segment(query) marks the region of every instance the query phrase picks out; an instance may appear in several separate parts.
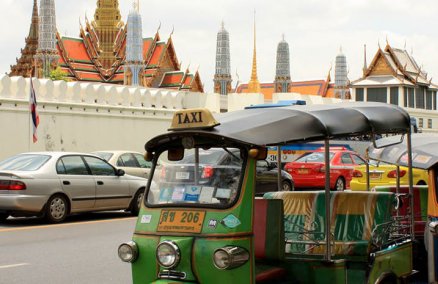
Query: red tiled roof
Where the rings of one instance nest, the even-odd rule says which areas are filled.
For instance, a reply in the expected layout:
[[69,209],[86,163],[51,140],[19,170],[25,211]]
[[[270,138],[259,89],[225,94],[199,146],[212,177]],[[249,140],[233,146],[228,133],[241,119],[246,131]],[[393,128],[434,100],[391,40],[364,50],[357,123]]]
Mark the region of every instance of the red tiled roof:
[[181,82],[183,78],[184,74],[183,72],[173,72],[171,73],[167,73],[165,74],[160,87],[164,87],[179,86],[181,85]]
[[66,56],[68,56],[70,60],[86,62],[91,62],[91,60],[88,54],[84,43],[82,39],[78,39],[68,38],[63,37],[62,39],[63,45],[67,53]]
[[[314,80],[310,81],[302,81],[292,82],[291,93],[298,93],[304,95],[309,95],[324,96],[323,91],[324,93],[324,87],[327,81],[323,80]],[[275,93],[274,83],[261,83],[261,92],[264,96],[266,100],[271,100],[273,93]],[[240,84],[237,88],[236,93],[248,93],[248,84]],[[326,97],[333,97],[334,95],[333,88],[333,84],[330,84],[327,92]]]
[[98,73],[86,72],[79,71],[75,72],[77,73],[80,80],[85,80],[98,81],[103,82],[102,78],[101,77]]
[[192,74],[187,74],[186,78],[185,78],[183,83],[182,86],[184,88],[190,88],[192,84],[194,77]]
[[143,39],[143,59],[144,57],[147,61],[147,58],[146,58],[150,50],[151,46],[153,42],[153,39],[151,38],[147,38]]
[[84,70],[97,72],[98,71],[96,67],[92,64],[78,63],[71,63],[70,66],[75,70]]
[[149,65],[154,66],[158,65],[160,59],[163,53],[165,47],[165,43],[161,42],[159,44],[158,42],[154,50],[150,60],[148,64]]
[[117,81],[119,82],[124,81],[124,75],[123,73],[121,74],[117,74],[110,80],[113,81]]

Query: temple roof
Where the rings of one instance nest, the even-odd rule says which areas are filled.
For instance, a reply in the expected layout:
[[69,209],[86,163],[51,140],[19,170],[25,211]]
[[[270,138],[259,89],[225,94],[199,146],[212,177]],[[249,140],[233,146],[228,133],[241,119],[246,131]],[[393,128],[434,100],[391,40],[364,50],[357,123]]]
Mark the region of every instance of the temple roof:
[[[67,79],[73,81],[88,81],[124,84],[124,68],[126,52],[127,26],[121,20],[117,0],[98,1],[94,21],[90,22],[86,17],[85,26],[80,25],[79,38],[56,35],[59,58],[58,64],[67,75]],[[180,64],[177,58],[171,35],[167,41],[161,41],[158,30],[153,37],[143,38],[143,57],[145,65],[144,74],[146,87],[167,87],[190,90],[196,92],[203,92],[203,86],[198,73],[192,74],[180,70]],[[29,36],[26,40],[26,47],[20,60],[17,59],[17,66],[11,66],[12,75],[28,76],[33,65],[33,58],[38,42],[38,38],[32,39],[38,26],[38,16],[36,6],[36,0],[34,0],[34,9]],[[105,16],[111,18],[111,23],[105,20]],[[32,49],[28,43],[33,44]],[[112,42],[109,46],[108,41]]]
[[[431,82],[427,77],[427,73],[420,69],[422,69],[415,60],[405,49],[392,48],[388,43],[384,50],[379,48],[374,57],[371,63],[364,72],[363,77],[360,79],[354,82],[354,84],[361,82],[366,82],[364,81],[367,77],[374,76],[389,76],[393,78],[389,81],[394,85],[399,80],[399,84],[416,85],[418,84],[423,85],[430,86]],[[375,79],[371,79],[371,81],[376,81]]]
[[[312,95],[326,97],[334,97],[334,84],[332,84],[326,80],[311,80],[307,81],[298,81],[292,82],[291,93],[298,93],[302,95]],[[274,83],[261,83],[261,92],[264,96],[266,100],[272,100],[273,94],[275,92],[275,88]],[[248,88],[248,84],[240,84],[235,91],[237,93],[249,93]]]

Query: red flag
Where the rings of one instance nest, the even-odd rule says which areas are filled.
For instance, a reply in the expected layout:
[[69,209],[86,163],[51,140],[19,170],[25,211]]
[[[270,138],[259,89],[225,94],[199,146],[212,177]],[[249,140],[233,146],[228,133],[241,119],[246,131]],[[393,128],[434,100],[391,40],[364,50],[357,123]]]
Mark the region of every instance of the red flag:
[[33,85],[32,78],[30,78],[30,109],[33,127],[33,143],[36,143],[38,139],[37,134],[37,128],[39,124],[39,116],[37,112],[37,104],[35,91]]

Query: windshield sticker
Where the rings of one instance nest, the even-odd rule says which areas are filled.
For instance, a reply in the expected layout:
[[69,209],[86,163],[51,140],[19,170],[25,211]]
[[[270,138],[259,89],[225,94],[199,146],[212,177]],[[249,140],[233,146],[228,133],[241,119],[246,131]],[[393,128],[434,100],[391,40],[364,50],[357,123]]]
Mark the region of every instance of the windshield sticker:
[[184,197],[185,187],[183,186],[176,186],[174,189],[172,196],[172,201],[183,201]]
[[216,192],[215,198],[216,197],[217,198],[229,199],[231,195],[231,189],[222,188],[218,188]]
[[201,191],[201,187],[199,186],[187,186],[185,190],[185,195],[184,200],[187,201],[195,201],[195,202],[199,200],[200,193]]
[[431,158],[430,156],[422,155],[417,155],[414,160],[415,162],[425,164],[429,162]]
[[169,202],[172,196],[173,190],[172,188],[164,188],[160,190],[160,194],[159,199],[160,202]]
[[202,186],[201,192],[199,198],[199,202],[202,203],[211,203],[212,201],[213,196],[214,192],[214,187],[210,187],[204,186],[203,188]]
[[208,227],[212,228],[216,228],[217,224],[217,220],[215,219],[210,219],[208,223]]
[[241,224],[240,220],[232,214],[230,214],[224,218],[221,222],[221,224],[228,228],[235,228]]
[[144,224],[149,224],[151,221],[152,215],[142,215],[141,219],[141,223]]

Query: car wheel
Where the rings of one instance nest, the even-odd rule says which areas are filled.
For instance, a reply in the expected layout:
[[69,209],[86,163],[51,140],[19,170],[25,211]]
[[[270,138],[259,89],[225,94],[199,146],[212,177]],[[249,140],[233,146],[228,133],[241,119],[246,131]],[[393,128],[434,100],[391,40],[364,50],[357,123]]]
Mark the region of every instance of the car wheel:
[[53,195],[49,200],[47,204],[46,209],[45,216],[48,222],[53,223],[57,223],[61,222],[67,217],[68,211],[69,206],[66,198],[62,195]]
[[9,214],[4,213],[0,213],[0,222],[4,222],[9,216]]
[[338,191],[343,191],[345,188],[345,183],[343,178],[341,177],[339,177],[336,181],[335,186],[335,190]]
[[290,182],[286,181],[283,181],[282,186],[282,191],[290,191],[292,190],[292,186],[291,186]]
[[144,195],[144,189],[140,189],[136,194],[133,200],[133,203],[131,207],[131,213],[134,215],[138,215],[139,212],[141,207],[141,203],[143,199]]

